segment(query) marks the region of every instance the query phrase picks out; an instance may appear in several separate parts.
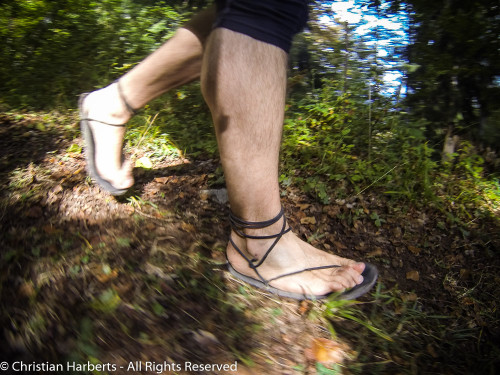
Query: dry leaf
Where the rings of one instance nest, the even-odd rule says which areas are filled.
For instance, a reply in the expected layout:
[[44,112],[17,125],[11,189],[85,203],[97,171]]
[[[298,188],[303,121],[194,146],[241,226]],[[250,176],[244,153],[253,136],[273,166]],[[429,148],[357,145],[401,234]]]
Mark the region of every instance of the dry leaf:
[[43,225],[42,229],[45,233],[50,234],[58,234],[62,233],[62,230],[56,228],[49,224],[44,226]]
[[336,205],[332,206],[328,206],[325,210],[324,208],[324,212],[326,212],[329,217],[333,218],[337,217],[337,216],[340,212],[340,206]]
[[57,185],[53,188],[52,188],[50,192],[54,194],[56,194],[62,191],[63,189],[62,185],[59,184]]
[[413,270],[406,273],[406,279],[412,280],[415,281],[419,281],[419,272],[415,270]]
[[343,244],[337,241],[333,241],[333,243],[336,249],[343,250],[347,249],[347,247]]
[[462,269],[464,268],[460,269],[460,277],[462,280],[466,280],[470,279],[471,275],[471,271],[467,269]]
[[294,216],[299,219],[301,219],[307,216],[305,212],[301,211],[298,211]]
[[147,274],[156,276],[157,277],[164,280],[169,281],[173,281],[172,277],[164,272],[163,269],[148,262],[144,265],[144,269]]
[[427,346],[427,352],[434,358],[438,358],[438,355],[435,350],[432,344],[429,343]]
[[474,300],[473,302],[472,298],[468,297],[464,297],[461,301],[464,305],[468,305],[469,306],[474,305]]
[[116,285],[112,285],[112,287],[118,294],[122,296],[129,292],[133,287],[133,285],[132,283],[127,281],[128,282],[123,282]]
[[341,344],[337,342],[323,338],[314,338],[312,343],[312,347],[305,353],[308,358],[313,360],[324,364],[335,363],[342,363],[346,356],[346,352],[347,348],[345,344]]
[[116,269],[113,269],[112,271],[107,274],[103,273],[96,276],[99,282],[104,283],[108,282],[108,281],[113,279],[117,277],[118,275],[118,273]]
[[35,290],[32,282],[23,282],[20,286],[18,292],[22,296],[30,298],[35,296],[36,292]]
[[[405,302],[413,302],[417,300],[417,295],[414,293],[409,293],[401,296],[401,299]],[[418,275],[418,272],[417,273]]]
[[303,224],[310,224],[314,225],[316,224],[316,220],[315,217],[305,217],[300,219],[302,225]]
[[199,329],[196,331],[191,331],[193,338],[198,344],[201,347],[205,350],[209,352],[215,352],[217,347],[220,343],[216,336],[210,332],[203,330]]
[[299,210],[303,211],[310,207],[310,204],[296,204],[296,207],[300,209]]
[[220,343],[216,336],[210,332],[209,332],[205,330],[198,329],[197,331],[192,331],[195,340],[200,344],[206,345],[211,344],[218,344]]
[[406,306],[402,305],[396,305],[394,311],[395,314],[398,315],[402,314],[403,313],[407,311]]
[[413,254],[418,255],[420,254],[420,249],[414,246],[410,245],[408,245],[407,249],[413,253]]
[[383,250],[379,247],[376,247],[378,248],[374,248],[376,249],[367,254],[367,257],[371,257],[380,256],[383,254]]
[[154,181],[159,183],[166,184],[168,182],[169,178],[170,177],[156,177],[158,178],[154,178]]
[[306,314],[310,310],[312,306],[312,302],[307,300],[302,300],[300,303],[299,310],[299,314],[302,315]]
[[196,231],[196,229],[194,225],[188,223],[182,222],[181,226],[182,230],[183,230],[190,233],[195,233]]
[[396,227],[393,229],[393,233],[394,237],[399,238],[401,237],[402,233],[401,229],[400,227]]

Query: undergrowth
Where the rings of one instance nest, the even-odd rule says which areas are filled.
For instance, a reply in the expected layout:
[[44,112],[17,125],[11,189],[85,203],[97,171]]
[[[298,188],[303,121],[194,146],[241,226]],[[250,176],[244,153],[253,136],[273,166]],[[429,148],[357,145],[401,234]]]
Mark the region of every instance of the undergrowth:
[[[496,235],[483,230],[485,223],[494,222],[493,229],[498,228],[500,193],[498,178],[485,172],[484,161],[469,142],[462,141],[451,161],[443,163],[435,159],[435,149],[413,131],[399,128],[393,117],[390,125],[372,137],[370,156],[360,149],[368,143],[357,137],[361,128],[355,113],[355,104],[347,96],[317,102],[290,105],[285,126],[282,153],[282,171],[280,181],[284,189],[293,188],[305,192],[325,206],[345,198],[386,195],[388,204],[409,211],[409,207],[430,208],[441,215],[436,225],[444,231],[458,230],[464,240],[475,232],[476,241],[484,241],[488,257],[496,257],[497,251],[487,242]],[[388,289],[380,282],[369,303],[328,301],[311,314],[311,318],[326,323],[331,338],[351,344],[350,360],[346,364],[327,367],[317,363],[317,373],[327,374],[398,373],[417,374],[421,368],[443,368],[445,373],[453,371],[454,355],[468,350],[471,342],[478,343],[472,352],[460,359],[460,368],[470,368],[476,359],[476,367],[485,373],[495,368],[494,356],[499,349],[484,339],[495,334],[480,322],[493,322],[498,314],[495,304],[488,304],[496,294],[492,280],[496,280],[493,268],[476,268],[478,276],[466,278],[470,270],[446,264],[443,260],[444,286],[449,289],[455,305],[448,308],[446,313],[439,313],[432,298],[393,286]],[[127,135],[127,150],[150,159],[153,165],[168,157],[216,158],[216,143],[208,110],[201,104],[197,86],[193,85],[182,91],[175,92],[150,105],[130,123]],[[7,186],[11,201],[28,203],[43,192],[38,186],[46,174],[38,165],[29,165],[11,170]],[[362,221],[378,229],[387,227],[389,218],[382,212],[361,207],[353,207],[337,215],[338,222],[351,227]],[[92,296],[87,307],[90,314],[103,314],[111,325],[115,311],[122,304],[116,291],[106,289]],[[70,272],[75,278],[95,262],[100,279],[114,278],[114,268],[97,257],[95,249],[72,259]],[[226,298],[216,287],[200,291],[200,285],[205,285],[206,277],[197,271],[194,275],[175,274],[175,280],[185,288],[186,297],[211,294],[217,301]],[[84,315],[79,321],[78,352],[86,359],[96,355],[92,339],[95,328]],[[26,131],[42,133],[59,126],[56,116],[32,115]],[[47,329],[42,312],[35,312],[24,334],[36,341]],[[162,295],[162,299],[149,305],[142,301],[141,308],[153,317],[163,316],[171,301]],[[131,207],[151,208],[154,217],[163,217],[153,203],[140,197],[129,200]],[[118,251],[136,246],[126,237],[118,237],[113,244]],[[192,263],[185,269],[196,270],[199,254],[196,246],[190,253]],[[47,246],[41,243],[30,250],[32,258],[38,259]],[[68,127],[68,121],[60,121],[70,138],[74,136],[78,125]],[[74,144],[65,149],[68,155],[81,153],[81,148]],[[245,312],[250,297],[238,294]],[[238,327],[234,327],[230,343],[238,343]],[[449,257],[459,257],[473,250],[468,248],[458,255],[449,253]],[[21,122],[24,115],[9,114]],[[53,230],[48,227],[44,229],[49,238]],[[390,264],[390,260],[381,259],[380,265]],[[19,250],[11,259],[24,256]],[[487,351],[482,357],[472,358],[482,351]],[[27,214],[36,217],[40,213],[31,211]],[[419,246],[425,249],[426,237]],[[155,267],[162,268],[163,260]],[[311,241],[321,238],[313,235]]]

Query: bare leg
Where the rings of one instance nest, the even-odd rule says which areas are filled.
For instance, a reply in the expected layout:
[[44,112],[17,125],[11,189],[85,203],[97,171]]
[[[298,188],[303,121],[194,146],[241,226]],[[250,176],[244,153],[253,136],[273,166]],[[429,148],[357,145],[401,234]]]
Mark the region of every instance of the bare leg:
[[[226,29],[220,28],[214,30],[210,36],[203,62],[201,82],[204,96],[212,112],[232,210],[235,215],[247,221],[264,221],[275,217],[281,208],[278,178],[278,164],[284,109],[287,54],[279,48]],[[365,265],[320,251],[299,239],[292,232],[288,232],[281,239],[258,270],[267,280],[275,276],[309,267],[336,264],[343,267],[299,274],[274,281],[270,285],[290,292],[319,295],[352,287],[362,282],[362,274]],[[240,238],[232,233],[233,239],[249,258],[261,259],[272,241]],[[228,259],[238,272],[254,277],[255,273],[229,243],[227,250]],[[246,230],[247,234],[260,235],[279,233],[283,222],[281,221],[267,228],[258,230]]]
[[[203,46],[210,32],[215,16],[215,8],[210,8],[197,15],[156,51],[120,79],[120,84],[123,96],[131,107],[138,109],[150,101],[171,89],[192,81],[199,78],[202,64]],[[125,128],[108,126],[95,122],[90,122],[96,145],[96,167],[100,175],[111,183],[115,188],[127,188],[133,185],[132,166],[128,161],[122,165],[121,157]],[[89,118],[95,119],[114,124],[124,124],[129,120],[132,114],[127,108],[120,96],[116,82],[100,90],[93,92],[85,99],[84,106]]]

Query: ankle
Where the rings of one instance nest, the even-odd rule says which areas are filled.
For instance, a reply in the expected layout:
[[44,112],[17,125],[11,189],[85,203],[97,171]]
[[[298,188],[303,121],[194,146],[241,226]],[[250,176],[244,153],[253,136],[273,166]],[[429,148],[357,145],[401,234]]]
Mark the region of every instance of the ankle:
[[89,117],[98,120],[114,124],[124,124],[129,121],[132,116],[131,112],[127,108],[121,99],[116,82],[110,85],[89,94],[86,105],[87,105],[89,112]]
[[232,246],[240,250],[248,259],[259,260],[268,256],[269,254],[281,239],[284,236],[291,230],[286,221],[282,207],[279,214],[269,220],[257,222],[246,221],[237,217],[231,212],[230,219],[232,228],[231,237]]

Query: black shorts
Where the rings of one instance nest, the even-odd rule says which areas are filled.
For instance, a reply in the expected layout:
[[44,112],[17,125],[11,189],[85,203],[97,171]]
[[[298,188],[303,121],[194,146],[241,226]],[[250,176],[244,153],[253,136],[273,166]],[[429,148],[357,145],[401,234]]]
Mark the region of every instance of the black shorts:
[[294,35],[302,30],[308,19],[308,5],[311,0],[216,0],[217,10],[217,16],[214,27],[220,27],[229,29],[249,36],[253,38],[276,46],[288,52]]

